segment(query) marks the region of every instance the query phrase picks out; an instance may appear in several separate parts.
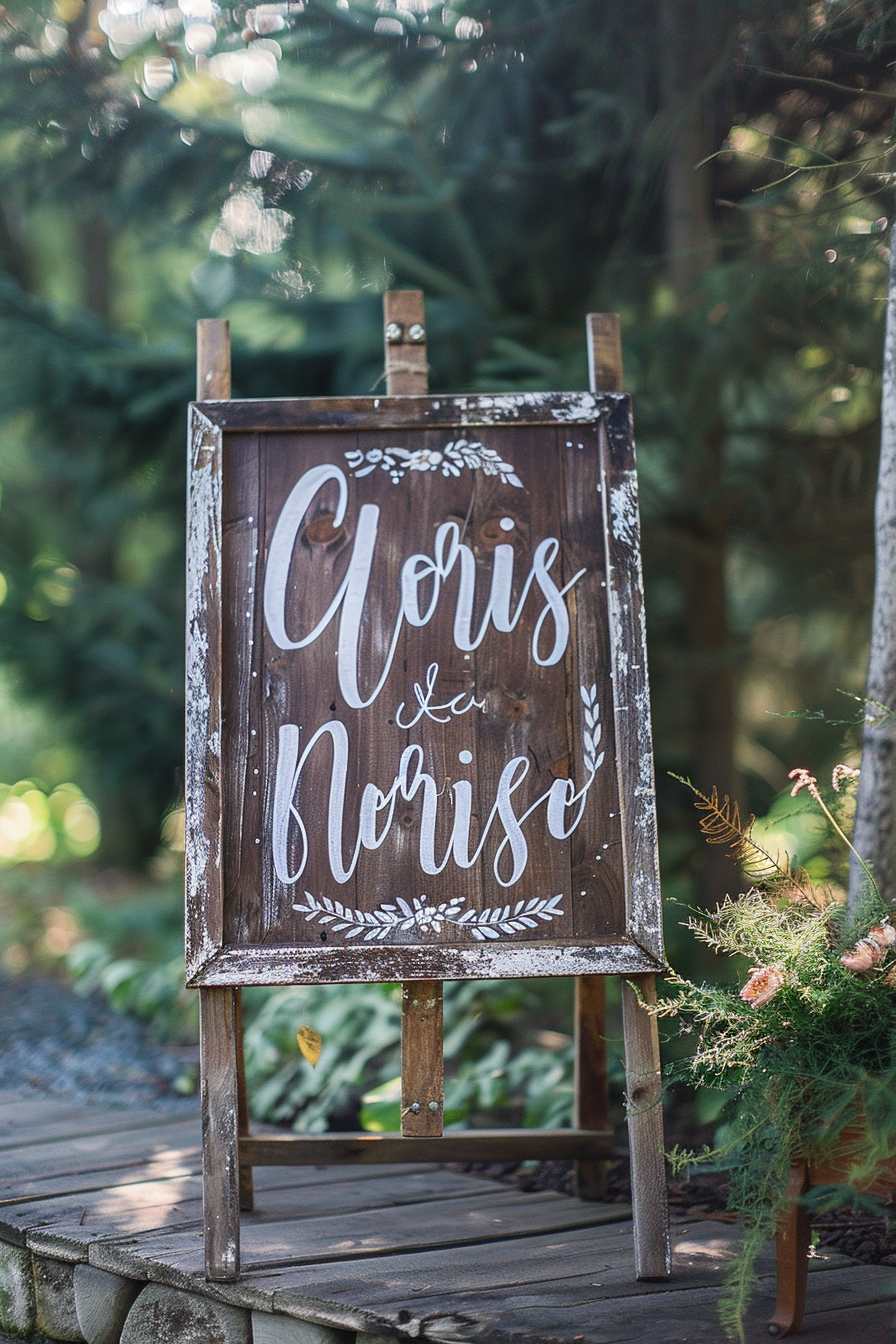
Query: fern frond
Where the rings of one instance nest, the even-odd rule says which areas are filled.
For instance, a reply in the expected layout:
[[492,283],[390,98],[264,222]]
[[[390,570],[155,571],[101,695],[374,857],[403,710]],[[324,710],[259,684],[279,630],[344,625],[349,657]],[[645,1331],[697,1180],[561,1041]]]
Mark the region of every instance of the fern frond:
[[754,839],[752,833],[756,815],[751,814],[748,822],[744,823],[741,818],[738,803],[725,794],[721,801],[715,785],[708,797],[688,779],[677,775],[671,776],[686,785],[695,796],[695,808],[703,814],[699,820],[700,829],[708,844],[726,845],[729,858],[741,868],[751,883],[763,886],[785,884],[808,899],[804,876],[801,870],[794,870],[787,858],[783,863]]

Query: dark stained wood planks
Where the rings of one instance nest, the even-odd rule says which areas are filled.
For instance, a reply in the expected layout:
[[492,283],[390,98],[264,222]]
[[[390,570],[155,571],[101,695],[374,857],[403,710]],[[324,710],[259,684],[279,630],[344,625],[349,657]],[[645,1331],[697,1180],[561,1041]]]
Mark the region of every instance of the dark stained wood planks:
[[[329,1263],[434,1248],[526,1240],[537,1234],[594,1226],[620,1217],[620,1209],[588,1204],[546,1191],[522,1197],[518,1191],[498,1189],[451,1199],[446,1207],[435,1201],[391,1206],[387,1217],[378,1209],[269,1222],[248,1218],[244,1220],[241,1250],[245,1270],[293,1264]],[[201,1227],[144,1232],[140,1238],[138,1255],[186,1271],[200,1267]]]
[[[190,966],[193,983],[294,981],[304,963],[309,979],[436,978],[447,975],[643,972],[657,963],[626,926],[619,830],[625,811],[617,799],[612,757],[620,725],[614,718],[607,599],[627,598],[619,579],[609,580],[599,539],[601,475],[627,471],[617,431],[607,462],[599,445],[600,427],[618,401],[570,394],[564,409],[557,398],[518,398],[509,422],[505,397],[482,412],[481,439],[464,439],[465,451],[491,451],[504,467],[479,474],[463,462],[442,474],[446,436],[404,440],[432,461],[426,470],[381,470],[404,398],[389,398],[384,430],[342,438],[307,427],[297,436],[229,434],[223,444],[225,560],[242,525],[258,525],[258,550],[269,555],[275,525],[302,469],[340,463],[351,501],[355,487],[380,511],[382,529],[399,523],[408,535],[397,554],[385,537],[373,560],[370,607],[357,650],[362,698],[369,696],[381,669],[386,669],[378,705],[358,711],[345,704],[334,673],[341,617],[332,614],[298,664],[259,624],[261,573],[252,576],[235,554],[224,631],[244,670],[225,677],[224,779],[234,819],[225,848],[223,943],[201,967]],[[419,744],[437,785],[435,840],[437,875],[417,874],[421,791],[415,787],[373,850],[363,847],[346,883],[333,885],[319,819],[307,800],[328,798],[333,762],[325,742],[307,762],[292,804],[304,813],[310,853],[297,883],[274,881],[269,847],[273,785],[283,724],[297,723],[300,743],[331,719],[343,722],[349,758],[340,863],[350,863],[358,832],[358,806],[368,782],[385,790],[403,741]],[[402,628],[400,654],[389,663],[398,569],[405,548],[430,555],[433,534],[453,517],[475,560],[473,630],[486,618],[488,588],[499,550],[512,557],[513,641],[488,627],[474,654],[462,658],[444,638],[444,619],[431,631]],[[544,808],[528,822],[526,878],[502,889],[497,874],[510,872],[510,854],[494,813],[477,862],[467,869],[443,868],[441,857],[451,838],[453,790],[467,765],[474,804],[468,843],[472,849],[488,819],[498,772],[515,751],[530,774],[517,800],[520,809],[568,775],[581,788],[587,734],[599,764],[590,811],[572,841],[543,842]],[[355,542],[358,503],[334,526],[340,499],[331,478],[304,519],[291,563],[285,629],[301,633],[322,621],[346,581]],[[539,667],[520,651],[536,642],[533,551],[553,528],[566,551],[556,582],[575,583],[568,599],[576,625],[566,665]],[[530,901],[556,901],[547,923],[476,938],[471,923],[417,916],[418,902],[511,923]],[[427,686],[427,659],[435,670],[431,696],[478,698],[476,710],[448,712],[438,732],[422,736],[428,713],[408,732],[398,726],[398,705],[410,716]],[[409,913],[382,937],[358,922],[379,919],[391,900]],[[458,602],[457,567],[443,582],[446,611]],[[216,918],[193,914],[197,946]],[[635,683],[642,663],[619,672],[625,690]],[[204,408],[225,423],[235,403]],[[650,894],[641,880],[636,914],[643,915]],[[295,826],[283,862],[297,862]],[[545,476],[546,451],[563,467]],[[649,801],[642,797],[633,811],[637,822]],[[256,755],[239,774],[247,745]],[[256,441],[264,463],[252,466]]]

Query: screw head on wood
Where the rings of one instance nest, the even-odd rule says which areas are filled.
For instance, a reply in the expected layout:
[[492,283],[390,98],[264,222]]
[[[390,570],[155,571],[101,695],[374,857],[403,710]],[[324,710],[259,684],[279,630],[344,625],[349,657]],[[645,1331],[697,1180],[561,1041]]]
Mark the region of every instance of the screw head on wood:
[[417,1102],[411,1103],[409,1108],[412,1113],[417,1114],[421,1111],[421,1105]]
[[389,322],[385,329],[385,339],[387,343],[392,344],[400,343],[402,341],[403,331],[402,325],[396,322]]
[[408,340],[413,343],[420,343],[424,342],[426,338],[426,334],[424,326],[418,323],[414,323],[409,328],[407,334]]
[[440,1104],[436,1101],[432,1101],[428,1104],[428,1108],[431,1112],[435,1113],[440,1110]]

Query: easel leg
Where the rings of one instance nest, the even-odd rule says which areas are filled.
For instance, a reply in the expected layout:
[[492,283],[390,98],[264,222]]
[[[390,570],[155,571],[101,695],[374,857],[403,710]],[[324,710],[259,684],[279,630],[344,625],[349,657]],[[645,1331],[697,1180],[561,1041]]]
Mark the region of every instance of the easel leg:
[[[235,991],[235,1020],[237,1076],[237,1120],[238,1134],[240,1138],[249,1137],[249,1112],[245,1076],[241,991],[238,987]],[[253,1173],[251,1165],[239,1163],[239,1206],[241,1211],[252,1211],[254,1207]]]
[[402,1081],[401,1132],[404,1137],[440,1137],[443,1131],[444,1086],[443,1081],[443,985],[441,981],[404,981],[402,987]]
[[667,1191],[665,1170],[661,1078],[657,1020],[641,1007],[635,990],[648,1005],[656,1002],[655,975],[645,973],[622,980],[623,1030],[627,1088],[627,1119],[630,1153],[636,1272],[638,1279],[666,1279],[672,1270]]
[[[601,976],[576,977],[574,1020],[575,1041],[574,1128],[605,1129],[607,1125],[607,1075],[605,1029],[605,978]],[[577,1196],[584,1200],[600,1200],[606,1196],[606,1163],[597,1159],[581,1159],[576,1162],[575,1179]]]
[[770,1335],[782,1337],[799,1329],[805,1308],[808,1268],[807,1260],[811,1235],[809,1211],[799,1202],[808,1187],[807,1167],[805,1161],[792,1164],[786,1195],[787,1205],[778,1223],[776,1233],[777,1281],[776,1312],[768,1327]]
[[239,1161],[238,1155],[236,991],[230,987],[200,988],[200,1048],[203,1160],[203,1197],[205,1236],[206,1279],[214,1281],[233,1281],[239,1277]]

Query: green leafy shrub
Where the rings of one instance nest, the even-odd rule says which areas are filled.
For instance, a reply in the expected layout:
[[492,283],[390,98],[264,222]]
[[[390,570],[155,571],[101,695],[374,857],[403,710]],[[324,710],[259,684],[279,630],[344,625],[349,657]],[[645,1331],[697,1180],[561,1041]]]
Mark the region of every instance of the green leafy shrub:
[[[246,1071],[253,1115],[257,1120],[293,1126],[297,1131],[320,1132],[333,1127],[393,1130],[400,1126],[400,985],[315,985],[243,990]],[[116,1010],[146,1019],[162,1041],[195,1042],[198,1029],[198,993],[184,987],[182,886],[177,876],[165,882],[132,883],[123,891],[103,892],[90,885],[98,876],[36,868],[0,893],[0,905],[8,905],[7,933],[18,953],[17,969],[66,969],[80,993],[102,993]],[[569,1014],[569,986],[560,981],[447,982],[444,1003],[444,1050],[446,1062],[446,1122],[450,1125],[497,1124],[561,1127],[570,1123],[572,1106],[572,1042],[563,1029]],[[305,1022],[323,1037],[322,1057],[314,1070],[299,1052],[296,1033]],[[47,928],[61,930],[55,955],[46,950]],[[614,1081],[621,1089],[621,1067],[615,1066]]]
[[[319,1132],[337,1126],[385,1131],[400,1127],[400,1056],[401,986],[384,985],[298,986],[272,991],[244,990],[246,1068],[252,1111],[257,1119],[285,1123],[305,1132]],[[540,990],[529,982],[447,982],[444,993],[444,1051],[446,1063],[445,1121],[449,1125],[464,1126],[474,1121],[561,1126],[570,1124],[572,1104],[572,1046],[569,1038],[558,1032],[536,1033],[525,1024],[539,1018]],[[296,1032],[305,1021],[323,1037],[323,1049],[318,1067],[313,1071],[297,1049]],[[537,1044],[539,1035],[550,1044]]]

